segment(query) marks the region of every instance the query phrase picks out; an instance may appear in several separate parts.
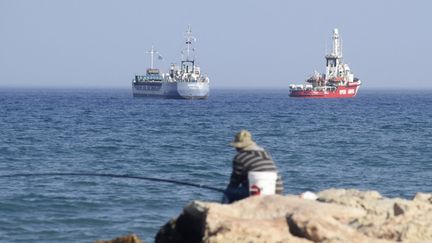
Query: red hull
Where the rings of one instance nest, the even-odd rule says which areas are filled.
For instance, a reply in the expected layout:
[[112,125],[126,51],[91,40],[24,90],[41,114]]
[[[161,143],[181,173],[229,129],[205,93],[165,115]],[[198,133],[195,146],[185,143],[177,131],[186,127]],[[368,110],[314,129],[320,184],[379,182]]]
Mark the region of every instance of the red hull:
[[350,98],[355,96],[360,86],[359,85],[355,85],[353,86],[338,86],[336,90],[332,91],[327,91],[305,90],[291,90],[290,93],[290,97],[294,97],[313,98]]

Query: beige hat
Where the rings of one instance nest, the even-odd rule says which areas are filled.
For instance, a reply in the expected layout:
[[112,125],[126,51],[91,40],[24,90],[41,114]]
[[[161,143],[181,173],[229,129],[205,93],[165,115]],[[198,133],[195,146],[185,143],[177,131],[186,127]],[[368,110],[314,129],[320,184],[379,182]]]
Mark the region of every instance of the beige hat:
[[238,148],[244,148],[253,144],[255,144],[256,143],[252,140],[252,136],[250,132],[246,130],[241,130],[241,131],[237,133],[235,137],[233,142],[231,144],[233,147]]

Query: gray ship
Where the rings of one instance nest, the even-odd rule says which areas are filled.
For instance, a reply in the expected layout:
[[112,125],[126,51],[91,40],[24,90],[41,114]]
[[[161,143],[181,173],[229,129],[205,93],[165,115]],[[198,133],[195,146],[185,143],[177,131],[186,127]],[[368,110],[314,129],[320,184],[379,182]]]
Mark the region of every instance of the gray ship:
[[135,75],[132,83],[133,97],[154,97],[180,99],[206,99],[209,95],[209,78],[205,75],[201,73],[200,67],[196,64],[194,52],[194,48],[192,46],[192,41],[196,41],[195,37],[193,37],[189,26],[185,36],[186,42],[186,47],[182,52],[182,59],[180,69],[174,64],[172,64],[169,74],[161,74],[159,70],[153,67],[153,61],[154,55],[158,53],[153,48],[149,51],[151,58],[151,68],[147,69],[146,75]]
[[148,97],[171,98],[182,98],[177,91],[177,82],[172,80],[167,79],[164,74],[161,74],[159,69],[153,67],[153,61],[154,55],[158,53],[152,46],[152,49],[148,52],[151,57],[151,68],[148,68],[145,75],[136,75],[132,81],[132,89],[134,97]]

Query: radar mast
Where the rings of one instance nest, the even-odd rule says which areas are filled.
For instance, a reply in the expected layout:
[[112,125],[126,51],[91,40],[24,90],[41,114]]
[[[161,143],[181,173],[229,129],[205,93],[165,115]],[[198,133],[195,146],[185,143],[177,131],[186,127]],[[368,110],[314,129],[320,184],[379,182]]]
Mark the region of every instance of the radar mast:
[[154,49],[153,45],[152,44],[151,50],[150,50],[146,52],[150,54],[151,61],[151,65],[150,68],[153,69],[154,67],[153,68],[154,58],[154,54],[158,54],[159,53],[155,50]]

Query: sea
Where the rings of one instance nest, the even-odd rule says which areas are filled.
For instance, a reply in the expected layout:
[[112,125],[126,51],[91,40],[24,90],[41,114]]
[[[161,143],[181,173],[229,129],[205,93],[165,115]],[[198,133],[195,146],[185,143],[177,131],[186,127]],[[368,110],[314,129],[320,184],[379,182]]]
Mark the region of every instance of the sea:
[[230,145],[236,132],[245,128],[251,132],[254,140],[271,154],[283,178],[286,194],[297,195],[305,191],[317,192],[331,188],[375,190],[384,196],[410,199],[418,192],[432,192],[432,90],[360,90],[356,98],[348,99],[316,99],[290,98],[287,90],[212,90],[208,100],[182,100],[133,98],[130,89],[14,89],[2,88],[0,92],[0,242],[91,242],[134,233],[146,242],[152,242],[160,227],[181,213],[183,207],[194,200],[220,202],[222,195],[219,191],[173,183],[159,181],[91,176],[19,176],[15,174],[66,173],[97,173],[140,176],[172,180],[223,189],[229,180],[235,151]]

